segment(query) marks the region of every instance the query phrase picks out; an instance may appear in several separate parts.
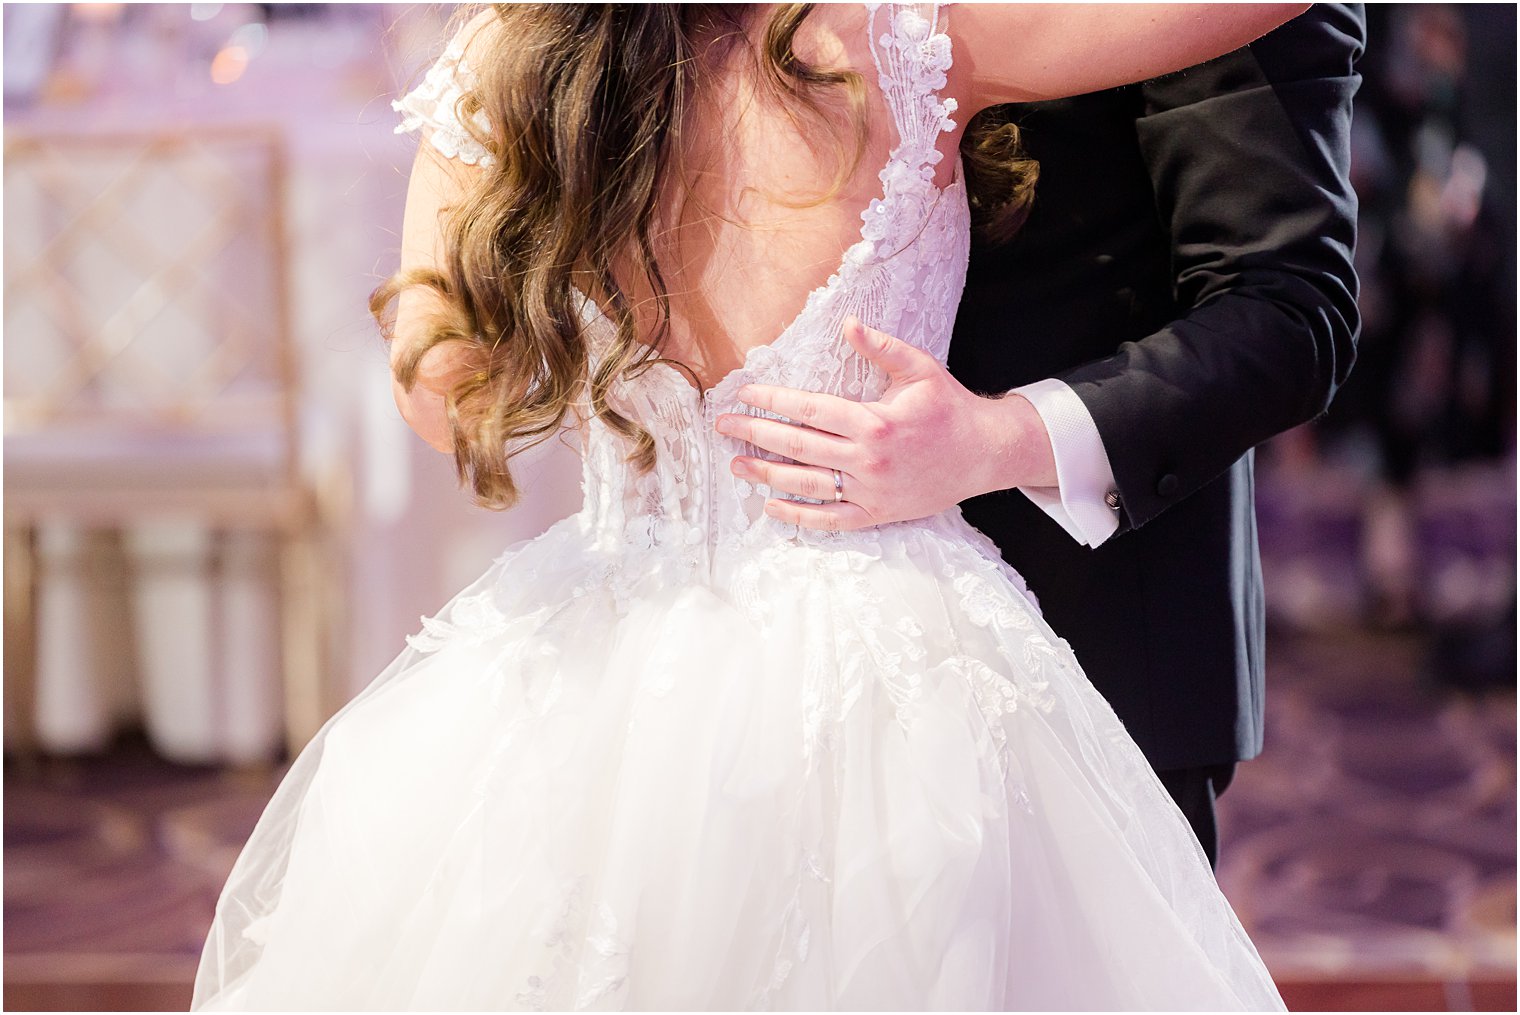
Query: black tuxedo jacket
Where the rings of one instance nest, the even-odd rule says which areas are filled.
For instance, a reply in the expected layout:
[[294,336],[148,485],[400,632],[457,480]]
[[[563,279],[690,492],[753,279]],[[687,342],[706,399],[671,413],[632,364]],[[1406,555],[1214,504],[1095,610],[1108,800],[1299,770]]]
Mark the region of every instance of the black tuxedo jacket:
[[1020,234],[1003,246],[974,245],[949,357],[950,370],[970,389],[992,394],[1045,377],[1060,377],[1079,395],[1097,425],[1116,478],[1121,530],[1097,548],[1081,546],[1016,490],[968,500],[963,512],[1025,577],[1053,628],[1068,639],[1090,677],[1158,770],[1249,759],[1261,747],[1264,637],[1263,597],[1253,504],[1252,446],[1323,412],[1351,366],[1359,324],[1353,268],[1356,202],[1349,180],[1349,122],[1366,28],[1360,5],[1319,4],[1258,42],[1210,63],[1152,82],[1053,102],[1004,107],[1042,167],[1032,211]]

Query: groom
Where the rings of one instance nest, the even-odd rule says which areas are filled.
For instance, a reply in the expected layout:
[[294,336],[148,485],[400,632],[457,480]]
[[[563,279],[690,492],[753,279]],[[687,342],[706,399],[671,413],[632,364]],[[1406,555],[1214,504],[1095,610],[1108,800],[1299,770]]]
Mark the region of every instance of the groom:
[[[946,373],[931,357],[890,337],[852,326],[845,337],[888,372],[890,387],[869,409],[873,423],[849,435],[864,465],[842,478],[842,502],[816,505],[774,499],[766,509],[785,521],[821,528],[852,528],[933,514],[957,503],[1027,580],[1052,628],[1069,640],[1093,684],[1109,700],[1195,829],[1212,863],[1218,852],[1213,800],[1229,784],[1236,763],[1260,753],[1263,715],[1263,594],[1253,506],[1252,447],[1323,412],[1352,365],[1359,324],[1352,260],[1357,203],[1349,182],[1349,123],[1366,28],[1360,5],[1319,5],[1243,50],[1165,79],[1060,101],[1003,107],[1041,168],[1036,201],[1021,232],[1005,246],[974,246]],[[831,398],[756,386],[740,397],[793,420],[815,418],[808,402]],[[791,426],[754,433],[757,445],[790,458]],[[776,493],[821,497],[817,486],[763,475]]]

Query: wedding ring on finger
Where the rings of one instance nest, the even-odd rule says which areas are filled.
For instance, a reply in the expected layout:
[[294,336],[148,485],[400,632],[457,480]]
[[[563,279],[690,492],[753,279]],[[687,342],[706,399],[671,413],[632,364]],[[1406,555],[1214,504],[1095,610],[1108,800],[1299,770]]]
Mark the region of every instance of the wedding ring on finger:
[[834,502],[839,503],[844,500],[843,493],[843,478],[840,469],[832,469],[834,484]]

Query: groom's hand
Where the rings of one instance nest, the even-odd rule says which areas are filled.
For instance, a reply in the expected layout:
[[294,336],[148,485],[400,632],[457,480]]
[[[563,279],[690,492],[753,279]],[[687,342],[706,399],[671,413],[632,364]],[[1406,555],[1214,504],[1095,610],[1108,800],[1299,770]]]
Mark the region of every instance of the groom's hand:
[[[792,423],[743,414],[721,414],[715,422],[716,430],[797,462],[790,465],[742,455],[731,460],[733,474],[781,492],[827,501],[817,506],[773,497],[765,503],[765,513],[782,521],[812,528],[838,531],[930,516],[981,493],[1023,486],[1050,487],[1057,485],[1054,461],[1046,428],[1031,404],[1020,395],[986,398],[966,389],[929,354],[849,318],[843,336],[859,354],[884,369],[890,383],[878,401],[863,403],[832,395],[761,384],[746,384],[737,394],[744,403],[787,417]],[[835,469],[842,473],[842,501],[835,503]]]

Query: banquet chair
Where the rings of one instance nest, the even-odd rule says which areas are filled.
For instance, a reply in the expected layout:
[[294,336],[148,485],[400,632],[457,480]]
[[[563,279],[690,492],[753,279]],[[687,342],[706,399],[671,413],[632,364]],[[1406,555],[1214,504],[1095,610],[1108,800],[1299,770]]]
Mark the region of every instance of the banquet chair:
[[301,470],[297,363],[291,333],[284,230],[285,156],[273,129],[198,129],[181,133],[74,134],[7,131],[4,149],[5,254],[4,491],[7,739],[23,751],[35,745],[36,730],[15,717],[29,715],[36,697],[38,588],[50,580],[37,536],[52,524],[113,531],[186,518],[227,540],[264,532],[275,547],[283,738],[293,753],[326,718],[333,606],[327,497]]

